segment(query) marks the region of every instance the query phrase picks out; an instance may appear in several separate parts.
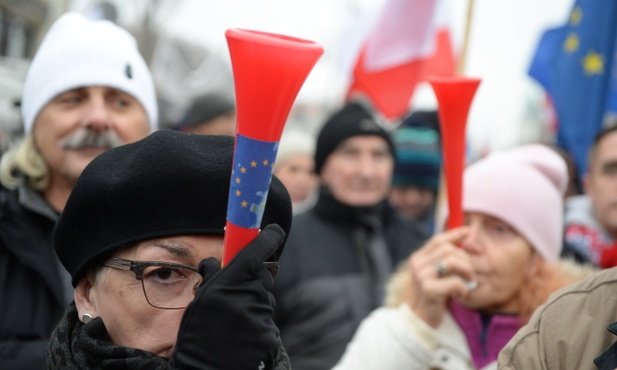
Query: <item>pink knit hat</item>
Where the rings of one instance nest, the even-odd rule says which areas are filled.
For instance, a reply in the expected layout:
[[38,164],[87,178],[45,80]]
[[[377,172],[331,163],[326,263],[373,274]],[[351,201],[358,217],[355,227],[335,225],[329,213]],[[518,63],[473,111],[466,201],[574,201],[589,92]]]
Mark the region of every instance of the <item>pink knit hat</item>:
[[464,172],[463,199],[463,211],[474,211],[484,213],[500,219],[512,226],[531,244],[540,255],[550,262],[557,260],[560,255],[562,243],[563,213],[563,196],[568,180],[568,175],[565,162],[556,152],[545,146],[538,144],[528,144],[504,151],[495,153],[469,166]]

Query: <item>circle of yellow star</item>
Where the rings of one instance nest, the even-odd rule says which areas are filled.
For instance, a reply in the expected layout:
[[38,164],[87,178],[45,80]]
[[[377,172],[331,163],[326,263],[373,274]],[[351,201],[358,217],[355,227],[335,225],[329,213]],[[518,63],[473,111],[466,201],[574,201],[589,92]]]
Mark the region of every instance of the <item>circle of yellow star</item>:
[[564,42],[564,50],[568,52],[572,53],[578,50],[579,46],[579,39],[577,34],[573,32],[567,36],[567,37]]
[[239,177],[235,179],[235,181],[237,184],[241,183],[241,179]]
[[239,196],[243,193],[239,190],[236,190],[235,193],[236,196]]
[[244,167],[243,167],[240,169],[241,173],[246,173],[247,169]]
[[264,166],[267,166],[269,162],[268,160],[265,160],[262,162]]
[[570,25],[577,25],[581,22],[583,15],[581,8],[577,6],[572,11],[570,15],[569,22]]
[[251,167],[256,167],[257,163],[255,161],[251,161],[253,162],[250,162]]
[[241,203],[242,207],[246,207],[248,206],[248,202],[246,201],[242,201]]
[[604,71],[604,59],[602,55],[597,53],[593,50],[591,50],[584,56],[583,61],[583,69],[587,75],[602,74]]

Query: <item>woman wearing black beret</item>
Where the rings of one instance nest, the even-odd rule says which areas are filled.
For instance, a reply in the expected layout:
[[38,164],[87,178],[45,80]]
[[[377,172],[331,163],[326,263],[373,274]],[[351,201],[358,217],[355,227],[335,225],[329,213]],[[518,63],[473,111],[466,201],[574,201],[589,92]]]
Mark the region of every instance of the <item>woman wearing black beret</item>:
[[288,369],[289,362],[272,319],[274,300],[270,292],[274,278],[263,262],[276,262],[282,250],[291,221],[291,202],[283,185],[274,176],[268,192],[261,233],[224,268],[220,268],[233,153],[233,137],[193,135],[163,129],[138,142],[116,148],[100,155],[88,165],[78,180],[54,232],[54,246],[60,259],[71,275],[75,299],[52,335],[48,357],[48,368],[56,369]]

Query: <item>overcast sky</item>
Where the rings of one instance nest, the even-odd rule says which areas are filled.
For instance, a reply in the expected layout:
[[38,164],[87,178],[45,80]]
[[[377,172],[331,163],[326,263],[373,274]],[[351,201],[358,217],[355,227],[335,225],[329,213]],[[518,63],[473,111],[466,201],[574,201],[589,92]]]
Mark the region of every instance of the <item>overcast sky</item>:
[[[527,77],[526,71],[540,34],[544,29],[564,23],[574,0],[475,0],[465,74],[483,79],[472,106],[468,126],[468,133],[474,145],[501,148],[516,144],[519,139],[520,122],[525,119],[530,103],[539,99],[540,90],[534,82]],[[185,0],[166,18],[164,26],[169,32],[197,40],[226,55],[227,49],[224,33],[226,29],[237,27],[286,34],[316,41],[324,46],[325,52],[300,93],[299,99],[339,99],[346,84],[344,69],[350,38],[359,33],[358,24],[361,19],[376,13],[384,0],[231,0],[219,1]],[[468,3],[464,0],[447,0],[453,34],[457,48],[461,47]],[[435,106],[431,89],[424,88],[415,95],[414,102],[418,108]]]
[[[519,139],[520,122],[525,119],[531,103],[539,99],[540,90],[535,83],[527,77],[526,72],[538,38],[543,30],[564,22],[574,0],[475,0],[465,74],[482,78],[482,82],[472,105],[468,125],[468,133],[473,145],[500,148],[516,144]],[[171,32],[200,40],[223,53],[227,53],[224,32],[227,28],[240,27],[284,34],[313,40],[323,45],[326,51],[300,93],[299,99],[339,99],[347,83],[344,71],[349,38],[353,36],[360,20],[377,12],[384,0],[233,0],[219,1],[185,0],[167,19],[165,26]],[[464,0],[447,0],[453,34],[457,48],[461,47],[468,3]],[[418,108],[435,106],[432,90],[426,87],[417,92],[414,101]]]

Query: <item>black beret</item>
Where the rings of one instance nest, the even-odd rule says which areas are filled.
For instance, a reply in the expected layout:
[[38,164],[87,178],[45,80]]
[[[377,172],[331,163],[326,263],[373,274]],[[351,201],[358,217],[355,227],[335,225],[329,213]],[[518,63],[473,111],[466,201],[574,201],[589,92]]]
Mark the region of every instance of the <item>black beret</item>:
[[[96,157],[83,171],[71,193],[64,209],[54,230],[53,243],[59,258],[71,275],[74,287],[87,267],[100,263],[121,247],[133,245],[141,241],[160,237],[180,235],[224,235],[233,155],[234,137],[220,135],[216,136],[187,134],[172,130],[160,130],[139,141],[109,150]],[[288,235],[291,225],[291,201],[286,189],[277,178],[273,177],[270,185],[261,227],[274,223],[279,224]],[[278,260],[283,248],[283,244],[273,257]]]
[[379,125],[372,114],[363,106],[357,102],[349,102],[329,117],[321,128],[317,138],[315,153],[315,171],[319,175],[328,156],[345,140],[353,136],[364,135],[375,135],[384,139],[387,143],[393,158],[396,158],[395,149],[389,133]]

